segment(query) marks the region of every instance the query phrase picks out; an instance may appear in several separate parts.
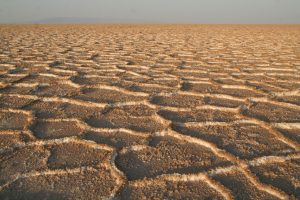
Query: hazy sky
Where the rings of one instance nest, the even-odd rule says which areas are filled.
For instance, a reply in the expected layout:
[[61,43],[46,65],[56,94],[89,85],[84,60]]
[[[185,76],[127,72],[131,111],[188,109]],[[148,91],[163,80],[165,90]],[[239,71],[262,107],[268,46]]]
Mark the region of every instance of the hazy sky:
[[60,22],[62,23],[73,22],[84,23],[88,22],[95,23],[97,22],[102,23],[296,23],[300,24],[300,0],[0,0],[0,23],[56,23]]

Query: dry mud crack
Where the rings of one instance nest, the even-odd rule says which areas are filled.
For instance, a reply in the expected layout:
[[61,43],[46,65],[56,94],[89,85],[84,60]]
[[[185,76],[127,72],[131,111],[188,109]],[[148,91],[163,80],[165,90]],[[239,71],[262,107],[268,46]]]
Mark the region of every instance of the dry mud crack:
[[205,25],[193,26],[150,25],[146,26],[80,25],[34,26],[0,25],[0,199],[287,199],[300,199],[300,25],[280,26]]

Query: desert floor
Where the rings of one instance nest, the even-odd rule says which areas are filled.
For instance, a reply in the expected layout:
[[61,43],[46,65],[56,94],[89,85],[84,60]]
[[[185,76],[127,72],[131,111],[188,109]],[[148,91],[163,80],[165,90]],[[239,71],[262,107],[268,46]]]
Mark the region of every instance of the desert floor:
[[300,197],[300,26],[254,25],[151,25],[146,26],[90,25],[0,25],[0,199],[269,199],[296,199]]

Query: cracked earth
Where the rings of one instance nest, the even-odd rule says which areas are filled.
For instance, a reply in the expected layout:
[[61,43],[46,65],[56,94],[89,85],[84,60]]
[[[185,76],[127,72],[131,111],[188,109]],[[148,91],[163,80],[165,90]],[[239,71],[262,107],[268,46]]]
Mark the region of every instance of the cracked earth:
[[193,26],[109,26],[76,25],[49,26],[39,25],[25,26],[1,25],[0,30],[0,199],[198,199],[300,199],[300,25],[282,26],[205,25]]

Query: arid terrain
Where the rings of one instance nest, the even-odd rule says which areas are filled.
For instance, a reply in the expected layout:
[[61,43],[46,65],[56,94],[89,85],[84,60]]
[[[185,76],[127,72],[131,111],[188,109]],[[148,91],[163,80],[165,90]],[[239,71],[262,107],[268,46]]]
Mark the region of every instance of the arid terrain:
[[0,25],[0,199],[178,199],[267,199],[300,199],[300,25],[118,25]]

